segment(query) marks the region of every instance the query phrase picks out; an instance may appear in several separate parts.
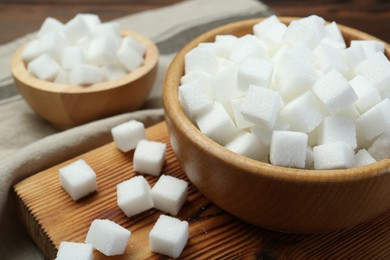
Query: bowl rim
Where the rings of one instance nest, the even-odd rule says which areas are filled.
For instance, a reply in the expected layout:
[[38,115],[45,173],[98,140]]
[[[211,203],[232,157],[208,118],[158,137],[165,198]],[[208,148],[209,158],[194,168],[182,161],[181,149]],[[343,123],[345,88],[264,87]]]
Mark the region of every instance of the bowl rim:
[[[175,56],[168,69],[163,84],[163,105],[167,119],[194,145],[206,155],[228,164],[239,171],[244,171],[254,175],[289,182],[323,183],[334,182],[357,181],[372,178],[384,174],[390,174],[390,158],[383,159],[372,164],[345,169],[319,170],[282,167],[259,161],[240,155],[229,150],[215,142],[203,134],[190,120],[184,112],[180,105],[178,98],[178,88],[180,84],[180,79],[184,72],[184,58],[185,54],[201,42],[207,42],[214,39],[215,35],[222,34],[244,26],[252,26],[266,18],[256,18],[236,22],[224,25],[211,30],[197,37],[190,42]],[[390,55],[390,45],[387,43],[371,35],[350,27],[338,24],[341,31],[350,35],[357,35],[366,39],[380,41],[385,43],[385,52],[388,59]],[[278,17],[285,24],[302,17]]]
[[143,65],[121,77],[114,80],[106,81],[101,82],[86,86],[66,84],[61,84],[48,81],[42,80],[30,74],[27,69],[26,65],[22,60],[20,56],[23,51],[31,41],[28,42],[19,47],[13,54],[11,62],[11,71],[13,77],[21,82],[25,85],[37,90],[52,93],[72,94],[93,93],[112,89],[123,86],[128,86],[131,82],[135,81],[149,73],[155,66],[156,68],[159,58],[159,52],[155,43],[147,37],[139,33],[133,31],[121,30],[122,37],[130,36],[132,37],[146,46],[146,50]]

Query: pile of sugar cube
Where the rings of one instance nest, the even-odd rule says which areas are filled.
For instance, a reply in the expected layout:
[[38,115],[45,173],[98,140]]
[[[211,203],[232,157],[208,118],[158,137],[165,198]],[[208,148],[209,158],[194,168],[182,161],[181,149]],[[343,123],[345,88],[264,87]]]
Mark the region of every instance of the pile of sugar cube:
[[217,35],[214,42],[201,43],[185,55],[185,73],[181,79],[179,90],[179,100],[184,111],[192,122],[207,136],[219,144],[234,152],[250,158],[280,166],[313,169],[338,169],[355,167],[370,164],[390,156],[390,63],[384,52],[384,42],[365,40],[352,40],[348,47],[344,40],[341,31],[335,22],[327,23],[320,17],[313,15],[293,21],[287,26],[275,16],[271,16],[253,26],[253,33],[238,37],[231,35]]
[[[127,217],[131,217],[153,208],[176,216],[186,201],[188,183],[181,179],[164,174],[160,176],[165,158],[166,144],[159,142],[146,140],[146,134],[144,124],[134,119],[116,126],[111,131],[115,144],[120,151],[125,152],[135,149],[133,159],[134,171],[141,173],[159,177],[152,189],[144,176],[139,175],[117,184],[117,204]],[[80,243],[64,241],[60,244],[57,259],[77,259],[77,256],[81,256],[85,259],[93,259],[93,248],[108,256],[123,254],[132,233],[127,229],[107,219],[97,219],[92,222],[86,238],[85,243]],[[149,237],[151,251],[176,258],[180,255],[188,240],[188,222],[169,216],[161,215],[150,232]],[[78,200],[97,190],[96,174],[86,161],[79,159],[59,169],[60,179],[60,184],[73,200]]]
[[120,24],[115,22],[108,22],[102,23],[99,17],[94,14],[78,14],[65,24],[52,17],[46,18],[37,34],[37,38],[32,41],[26,46],[21,55],[22,60],[27,64],[28,71],[34,76],[40,79],[60,84],[84,85],[84,86],[106,81],[114,80],[123,76],[143,65],[146,46],[130,36],[121,37]]

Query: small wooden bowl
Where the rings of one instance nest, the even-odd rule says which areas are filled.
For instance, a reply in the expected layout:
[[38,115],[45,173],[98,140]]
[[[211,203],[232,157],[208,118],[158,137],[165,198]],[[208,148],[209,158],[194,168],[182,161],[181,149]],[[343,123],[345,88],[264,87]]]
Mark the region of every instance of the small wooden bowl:
[[122,32],[123,36],[131,36],[145,45],[147,49],[144,58],[144,65],[124,76],[115,80],[98,83],[88,86],[82,86],[62,84],[58,84],[38,79],[29,73],[26,68],[26,64],[21,60],[21,54],[26,46],[22,46],[14,53],[11,65],[11,69],[17,89],[22,96],[35,112],[58,128],[63,129],[68,128],[106,117],[121,113],[135,110],[141,107],[146,100],[154,83],[157,73],[157,66],[159,55],[157,47],[151,40],[146,37],[134,32]]
[[[214,41],[216,35],[223,34],[229,34],[240,36],[252,33],[252,26],[262,19],[253,19],[226,25],[210,31],[193,40],[178,53],[171,64],[166,74],[163,90],[163,103],[172,146],[174,151],[186,174],[193,183],[204,195],[221,208],[241,219],[258,226],[272,230],[296,233],[311,233],[326,232],[351,227],[373,218],[390,209],[390,158],[362,167],[339,170],[308,170],[280,167],[250,159],[227,150],[202,134],[183,112],[178,99],[178,88],[180,84],[180,79],[184,72],[184,55],[200,43]],[[366,39],[379,40],[372,36],[354,29],[344,26],[339,26],[348,44],[353,39]],[[297,18],[279,18],[286,24]],[[390,46],[386,43],[386,54],[389,58]]]

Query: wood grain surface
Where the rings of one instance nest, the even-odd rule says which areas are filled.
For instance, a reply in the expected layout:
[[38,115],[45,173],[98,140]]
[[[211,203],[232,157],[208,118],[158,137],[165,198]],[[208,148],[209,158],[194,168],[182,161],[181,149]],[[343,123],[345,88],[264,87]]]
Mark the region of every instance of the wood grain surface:
[[[158,8],[183,1],[183,0],[110,0],[12,0],[0,0],[0,44],[3,44],[31,32],[38,30],[43,21],[47,16],[51,16],[65,22],[78,13],[95,13],[99,15],[103,21],[106,21],[134,13]],[[334,20],[339,23],[362,30],[379,38],[390,43],[390,1],[384,0],[341,0],[337,1],[331,0],[263,0],[262,2],[266,4],[280,16],[305,16],[313,14],[319,15],[330,21]]]
[[[135,175],[132,166],[133,152],[121,153],[111,143],[37,174],[17,184],[14,188],[20,217],[33,239],[48,259],[54,259],[59,243],[64,240],[84,242],[89,226],[93,219],[100,218],[109,219],[129,229],[132,233],[124,255],[109,258],[113,259],[164,259],[164,256],[150,252],[148,235],[157,218],[164,212],[153,209],[129,218],[116,206],[116,184]],[[390,211],[373,220],[353,228],[331,233],[311,235],[301,235],[281,233],[265,230],[240,221],[214,205],[200,193],[191,183],[187,200],[177,217],[189,222],[189,240],[180,258],[185,259],[324,259],[388,259],[390,255]],[[82,157],[97,172],[98,191],[77,202],[73,201],[59,185],[58,168]],[[147,129],[148,139],[167,143],[167,158],[162,172],[187,180],[169,145],[167,130],[164,122]],[[153,176],[145,176],[152,187],[158,178]],[[95,250],[95,259],[105,259],[104,255]]]

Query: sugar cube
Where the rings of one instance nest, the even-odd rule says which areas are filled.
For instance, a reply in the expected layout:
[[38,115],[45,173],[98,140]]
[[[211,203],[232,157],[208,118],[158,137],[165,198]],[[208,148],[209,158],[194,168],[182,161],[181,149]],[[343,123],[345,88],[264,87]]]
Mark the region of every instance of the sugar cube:
[[283,38],[285,33],[287,29],[286,25],[280,22],[276,22],[278,23],[273,24],[259,35],[255,33],[255,34],[258,38],[262,39],[266,46],[267,51],[269,56],[273,56],[279,49],[283,44]]
[[328,72],[318,79],[313,87],[313,91],[325,106],[329,112],[333,115],[335,114],[345,107],[354,103],[358,98],[355,92],[346,79],[336,70],[333,69]]
[[349,67],[345,57],[344,58],[342,50],[338,48],[325,43],[321,43],[315,48],[314,52],[317,58],[316,61],[317,67],[324,72],[328,72],[332,70],[336,70],[344,76],[344,77],[348,75],[349,71]]
[[355,163],[354,156],[354,151],[349,145],[344,142],[337,142],[315,146],[313,149],[314,161],[314,169],[318,169],[322,170],[327,169],[334,169],[349,168],[354,167]]
[[186,112],[190,118],[194,118],[201,113],[206,110],[211,108],[213,104],[213,99],[209,96],[208,92],[202,83],[202,81],[193,81],[193,82],[186,84],[181,85],[179,89],[180,100],[181,104]]
[[126,216],[130,217],[145,211],[151,209],[154,205],[151,195],[151,189],[146,179],[142,176],[136,176],[128,180],[122,182],[117,185],[117,203],[119,207],[126,215]]
[[23,51],[21,55],[22,60],[27,63],[41,55],[43,51],[40,43],[39,40],[34,40],[29,43],[28,43],[26,47]]
[[95,38],[91,41],[87,55],[87,56],[89,63],[94,65],[101,66],[109,64],[114,62],[116,58],[116,53],[117,47],[111,36],[101,36]]
[[129,46],[142,57],[144,56],[146,51],[146,47],[141,43],[132,37],[131,36],[127,36],[123,38],[121,42],[121,45],[125,45]]
[[92,65],[86,64],[82,64],[78,65],[72,69],[69,75],[69,80],[70,84],[77,85],[91,85],[102,81],[103,75],[100,68],[97,67]]
[[377,104],[382,100],[379,92],[370,81],[359,75],[358,75],[348,82],[350,83],[350,84],[359,98],[354,103],[360,113],[364,113],[365,112]]
[[121,39],[120,24],[117,22],[106,22],[97,25],[93,27],[92,33],[92,37],[97,37],[106,36],[111,37],[111,38],[116,46],[120,46]]
[[353,78],[356,74],[356,71],[355,73],[356,68],[359,63],[367,58],[365,54],[362,46],[358,45],[353,45],[355,46],[350,46],[347,48],[343,50],[343,55],[347,63],[349,68],[349,72],[348,74],[349,78]]
[[216,142],[220,144],[224,144],[232,134],[236,132],[236,128],[233,121],[224,107],[221,103],[215,102],[211,109],[202,114],[196,118],[196,122],[201,132]]
[[332,21],[334,22],[328,23],[330,24],[325,25],[324,29],[325,29],[327,36],[343,45],[344,49],[346,46],[344,39],[340,30],[336,22]]
[[275,165],[290,167],[303,168],[305,167],[305,163],[307,151],[307,144],[308,138],[307,134],[299,132],[289,131],[274,131],[272,136],[270,150],[270,162]]
[[255,134],[246,132],[247,131],[241,131],[230,140],[225,146],[229,150],[234,152],[252,159],[264,162],[268,160],[268,149]]
[[273,66],[272,62],[266,59],[260,59],[253,57],[246,57],[241,63],[239,69],[237,78],[237,82],[239,87],[242,91],[246,91],[249,87],[249,85],[256,85],[264,87],[269,87],[272,76],[273,70]]
[[319,145],[333,143],[341,141],[347,144],[353,149],[357,148],[356,130],[354,121],[352,119],[348,118],[335,117],[331,116],[332,117],[326,117],[321,124],[318,129],[317,136],[317,144]]
[[363,50],[367,57],[369,57],[377,52],[381,52],[384,53],[385,46],[384,42],[382,42],[371,40],[351,40],[351,41],[350,45],[353,46],[358,45],[362,46]]
[[111,131],[112,136],[117,148],[123,152],[127,152],[133,149],[137,146],[138,142],[144,139],[146,139],[146,135],[145,128],[143,123],[135,120],[130,120],[130,121],[120,124],[112,128]]
[[372,156],[374,158],[378,161],[386,158],[390,157],[390,148],[389,150],[390,144],[390,131],[388,127],[387,131],[380,135],[375,141],[369,148],[368,151]]
[[58,64],[50,55],[46,54],[42,54],[30,62],[27,67],[29,72],[33,75],[40,79],[45,80],[54,80],[60,70],[60,66]]
[[142,140],[138,142],[135,150],[134,157],[133,162],[134,160],[134,171],[141,173],[157,176],[159,176],[165,160],[166,147],[165,143],[158,142],[154,141]]
[[284,41],[289,44],[294,45],[301,44],[305,44],[311,48],[315,48],[319,43],[320,42],[320,38],[316,31],[305,24],[301,21],[299,21],[295,20],[290,23],[284,35]]
[[259,38],[261,38],[263,34],[264,33],[272,26],[281,22],[279,20],[276,15],[272,15],[270,16],[258,23],[253,26],[253,30],[254,34],[255,35]]
[[151,251],[165,255],[170,257],[175,258],[179,257],[184,248],[187,243],[189,235],[188,226],[188,221],[181,221],[178,219],[161,214],[159,218],[153,227],[149,234],[150,245]]
[[185,202],[187,196],[187,192],[188,184],[186,181],[167,175],[161,175],[157,182],[153,187],[151,191],[151,196],[153,200],[154,206],[155,208],[173,215],[177,215],[180,210]]
[[62,64],[62,68],[66,70],[70,70],[77,66],[78,65],[84,63],[85,59],[84,53],[83,49],[79,46],[75,45],[76,46],[71,46],[65,47],[63,51]]
[[237,81],[238,69],[231,67],[226,67],[217,71],[210,79],[210,81],[214,91],[216,100],[223,103],[227,102],[233,98],[236,98],[245,95],[237,88]]
[[186,74],[197,70],[202,71],[206,73],[212,74],[216,72],[217,68],[217,61],[215,52],[212,51],[207,49],[203,48],[196,47],[189,52],[185,55],[185,70]]
[[233,48],[230,57],[229,55],[229,59],[238,65],[246,58],[250,56],[262,59],[267,57],[266,51],[263,43],[256,37],[248,34],[238,39],[237,45]]
[[97,190],[96,175],[95,171],[82,159],[80,159],[67,165],[59,169],[60,181],[61,185],[74,201],[76,201],[85,196]]
[[61,84],[68,84],[69,82],[69,72],[65,70],[61,69],[60,70],[57,75],[55,79],[54,78],[54,83]]
[[59,248],[56,256],[56,260],[93,260],[93,249],[92,245],[83,243],[74,242],[62,241],[59,246]]
[[312,91],[307,91],[307,92],[288,103],[282,108],[280,112],[280,116],[290,124],[290,129],[294,131],[300,131],[306,133],[308,133],[315,129],[322,121],[327,114],[323,108],[320,102],[313,93]]
[[257,136],[262,143],[268,148],[269,148],[271,142],[272,134],[274,130],[289,130],[290,126],[288,122],[283,118],[282,117],[278,117],[275,123],[274,128],[270,129],[263,127],[259,125],[255,125],[250,128],[250,132]]
[[102,23],[98,15],[94,14],[82,13],[80,13],[75,16],[75,17],[79,17],[83,19],[88,26],[91,32],[94,28],[94,27]]
[[355,161],[355,167],[371,164],[375,162],[377,162],[376,161],[366,149],[360,149],[355,155],[354,157]]
[[231,107],[233,111],[233,116],[235,124],[238,130],[239,129],[243,129],[251,127],[255,125],[254,123],[247,120],[243,117],[240,111],[240,108],[245,99],[243,98],[236,98],[238,99],[233,99],[230,101]]
[[119,61],[129,72],[133,71],[139,67],[144,64],[144,60],[142,56],[134,50],[131,46],[125,45],[121,45],[121,46],[117,52],[117,57]]
[[71,42],[75,42],[85,35],[87,35],[90,31],[90,29],[86,21],[80,16],[75,16],[75,17],[68,21],[65,25],[63,30],[65,34],[67,39]]
[[42,52],[51,56],[58,62],[61,62],[63,54],[63,50],[66,45],[66,39],[64,35],[60,32],[54,31],[56,32],[49,32],[45,34],[41,37],[39,38],[40,46]]
[[107,219],[95,219],[91,224],[86,237],[85,243],[90,244],[97,250],[107,256],[119,255],[124,253],[129,239],[130,239],[131,233],[130,231],[114,222]]
[[267,128],[271,128],[274,126],[278,112],[281,107],[283,102],[281,96],[277,91],[267,88],[259,86],[254,85],[250,85],[243,102],[240,107],[240,111],[245,119],[249,121],[254,123],[259,124]]
[[104,79],[109,81],[111,80],[115,80],[120,78],[127,74],[127,72],[126,70],[121,64],[117,63],[113,63],[102,67],[102,72],[104,76]]
[[41,36],[49,32],[55,32],[62,31],[64,27],[64,24],[58,20],[52,17],[47,17],[42,24],[38,32],[38,36]]

